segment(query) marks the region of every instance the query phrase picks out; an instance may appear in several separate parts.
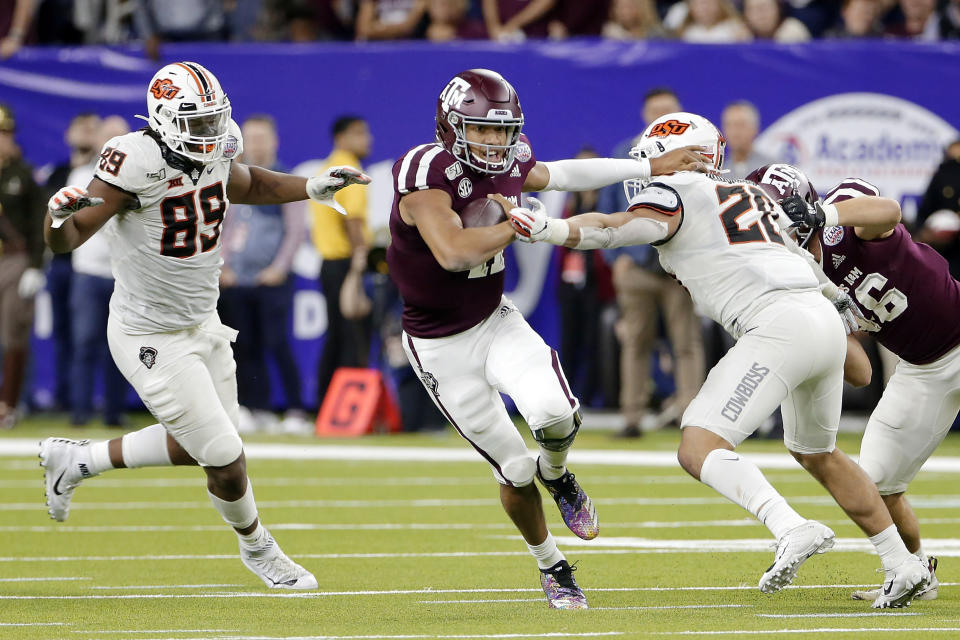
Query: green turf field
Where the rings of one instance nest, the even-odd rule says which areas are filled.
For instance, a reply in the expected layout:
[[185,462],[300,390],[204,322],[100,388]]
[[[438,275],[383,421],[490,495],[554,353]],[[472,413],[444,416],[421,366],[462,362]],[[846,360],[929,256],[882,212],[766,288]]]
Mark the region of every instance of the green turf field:
[[[804,564],[795,586],[775,595],[760,594],[755,584],[772,559],[767,529],[674,466],[645,467],[601,462],[570,465],[597,504],[602,535],[592,543],[579,541],[563,527],[552,501],[545,504],[550,527],[570,561],[578,563],[577,579],[589,597],[589,611],[554,611],[547,608],[533,560],[498,504],[496,486],[484,462],[458,459],[470,449],[451,432],[441,436],[378,436],[359,441],[318,441],[311,438],[255,436],[248,438],[249,468],[263,520],[287,553],[318,575],[319,592],[269,592],[238,560],[236,539],[209,504],[201,471],[191,468],[115,471],[85,482],[77,492],[68,522],[49,521],[43,505],[42,469],[30,454],[0,457],[0,639],[92,639],[493,638],[790,637],[813,638],[960,638],[959,539],[960,471],[923,472],[910,489],[929,551],[940,557],[940,599],[880,613],[848,597],[853,585],[879,585],[878,562],[868,543],[816,483],[797,467],[765,470],[770,479],[804,516],[820,519],[837,531],[837,548]],[[255,456],[256,444],[294,444],[302,452],[316,446],[360,446],[414,455],[445,447],[456,460],[363,461],[355,450],[335,450],[334,460],[270,459]],[[577,452],[673,451],[679,434],[669,430],[638,441],[620,442],[603,433],[583,432],[575,445]],[[117,433],[99,429],[73,429],[58,421],[33,419],[0,436],[0,454],[25,438],[38,440],[48,435],[98,438]],[[783,453],[782,443],[750,440],[742,452]],[[950,436],[936,455],[960,457],[960,437]],[[855,454],[858,438],[844,435],[840,447]]]

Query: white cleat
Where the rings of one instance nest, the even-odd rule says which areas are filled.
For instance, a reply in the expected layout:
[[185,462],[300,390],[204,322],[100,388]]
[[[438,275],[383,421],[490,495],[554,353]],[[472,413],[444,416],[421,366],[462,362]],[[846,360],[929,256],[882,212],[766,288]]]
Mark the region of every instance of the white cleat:
[[246,567],[262,579],[269,588],[306,590],[318,588],[318,583],[314,575],[290,559],[279,547],[270,533],[266,531],[265,544],[259,548],[252,550],[248,549],[241,543],[240,548],[242,561]]
[[[928,560],[928,569],[930,573],[930,577],[925,587],[916,593],[913,600],[935,600],[938,596],[939,581],[935,573],[938,565],[938,558],[929,555]],[[882,587],[874,589],[854,591],[851,595],[852,599],[857,600],[875,602],[882,592]]]
[[825,553],[833,547],[835,535],[831,529],[813,519],[790,530],[778,541],[775,560],[760,579],[759,588],[763,593],[774,593],[791,584],[802,564],[813,555]]
[[58,521],[65,521],[69,514],[70,503],[75,489],[83,479],[94,475],[88,469],[89,456],[86,448],[89,444],[89,440],[78,441],[64,438],[48,438],[40,443],[40,465],[44,468],[46,499],[46,503],[50,517]]
[[885,580],[877,597],[872,604],[872,608],[898,608],[909,606],[911,602],[926,586],[931,577],[929,570],[918,557],[911,555],[908,559],[896,567],[887,571]]

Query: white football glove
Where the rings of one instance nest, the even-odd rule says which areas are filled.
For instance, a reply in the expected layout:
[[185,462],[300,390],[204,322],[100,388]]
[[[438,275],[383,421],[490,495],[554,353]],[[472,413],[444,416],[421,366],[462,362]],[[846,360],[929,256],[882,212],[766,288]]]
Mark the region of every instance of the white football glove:
[[52,219],[51,227],[55,229],[60,227],[75,213],[83,208],[99,205],[105,203],[103,198],[89,196],[85,188],[78,186],[67,186],[62,188],[48,200],[48,209]]
[[527,197],[528,208],[516,207],[508,211],[508,217],[515,232],[517,239],[529,243],[541,241],[545,241],[551,244],[562,245],[569,235],[569,224],[565,221],[552,218],[547,215],[545,206],[536,198]]
[[21,276],[18,283],[18,293],[21,298],[28,299],[35,297],[46,285],[46,278],[42,270],[38,268],[31,267],[26,269]]
[[853,300],[847,293],[840,291],[833,303],[843,322],[847,335],[862,330],[871,331],[875,331],[879,330],[879,326],[865,317]]
[[539,241],[545,238],[548,217],[543,204],[537,198],[529,197],[527,200],[528,208],[520,207],[514,207],[507,213],[518,239],[529,243]]
[[335,193],[344,187],[354,184],[360,184],[365,185],[371,183],[371,178],[357,169],[347,166],[333,166],[326,169],[323,174],[309,178],[306,184],[306,192],[310,199],[324,205],[329,206],[345,216],[348,214],[334,198]]

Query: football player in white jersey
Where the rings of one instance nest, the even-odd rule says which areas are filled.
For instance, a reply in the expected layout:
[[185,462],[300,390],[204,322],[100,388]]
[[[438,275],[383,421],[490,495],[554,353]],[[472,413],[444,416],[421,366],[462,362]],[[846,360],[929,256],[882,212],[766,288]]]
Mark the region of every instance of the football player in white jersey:
[[[722,324],[738,341],[709,373],[703,387],[683,415],[678,461],[687,472],[753,514],[773,533],[778,543],[774,562],[758,582],[763,593],[777,592],[791,582],[805,559],[831,549],[835,533],[821,523],[801,517],[768,482],[756,466],[733,451],[781,404],[787,449],[828,491],[875,545],[887,574],[883,596],[876,600],[874,607],[899,607],[908,604],[930,577],[926,566],[906,549],[871,479],[835,445],[840,413],[845,352],[844,324],[820,290],[819,279],[797,245],[780,231],[780,208],[754,183],[724,181],[715,174],[681,172],[649,181],[625,181],[630,211],[609,215],[589,213],[566,220],[548,219],[539,206],[512,209],[509,214],[519,236],[585,250],[647,243],[657,247],[662,265],[689,290],[699,312]],[[653,158],[681,145],[709,146],[718,173],[722,167],[725,140],[710,121],[690,113],[672,113],[652,122],[631,154],[637,157]]]
[[333,166],[322,175],[307,179],[234,162],[242,150],[240,130],[231,118],[231,105],[214,74],[195,62],[180,62],[160,68],[147,87],[147,128],[111,139],[103,147],[95,176],[87,187],[66,186],[50,199],[45,226],[46,242],[55,253],[74,250],[111,219],[117,223],[111,263],[116,283],[111,302],[107,333],[111,356],[159,423],[108,441],[93,442],[50,437],[41,443],[40,456],[45,475],[48,511],[54,520],[66,520],[73,492],[82,480],[116,468],[200,464],[206,473],[209,498],[224,520],[237,531],[242,562],[271,588],[312,589],[319,585],[313,575],[286,556],[259,520],[237,427],[239,410],[234,362],[230,345],[237,333],[220,322],[216,312],[221,261],[220,226],[230,203],[275,204],[308,199],[330,203],[335,192],[348,184],[370,182],[368,177],[352,169]]

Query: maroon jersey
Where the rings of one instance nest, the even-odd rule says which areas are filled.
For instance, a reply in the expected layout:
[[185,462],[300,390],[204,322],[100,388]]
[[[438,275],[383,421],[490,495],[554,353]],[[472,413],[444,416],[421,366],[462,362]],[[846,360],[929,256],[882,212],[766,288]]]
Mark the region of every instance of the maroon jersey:
[[391,243],[386,253],[391,276],[398,287],[404,302],[402,321],[403,329],[412,336],[423,338],[437,338],[462,332],[478,324],[492,313],[500,302],[504,286],[504,259],[501,253],[469,271],[451,272],[441,267],[416,227],[406,224],[400,216],[399,203],[402,196],[418,190],[437,189],[446,192],[452,200],[452,209],[459,214],[471,202],[498,192],[517,204],[527,175],[536,163],[527,137],[521,136],[514,164],[507,172],[495,176],[475,173],[461,163],[438,143],[415,146],[394,164],[393,171],[395,194],[390,220]]
[[[880,330],[874,334],[879,342],[902,359],[913,364],[926,364],[936,360],[960,344],[960,283],[951,277],[947,261],[927,244],[914,242],[905,227],[900,223],[887,238],[866,241],[856,237],[853,227],[827,227],[819,231],[824,272],[833,282],[847,291],[867,318],[879,324]],[[867,183],[849,180],[835,187],[823,201],[833,203],[861,195],[877,195]]]

